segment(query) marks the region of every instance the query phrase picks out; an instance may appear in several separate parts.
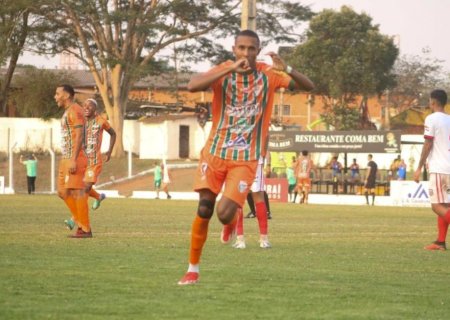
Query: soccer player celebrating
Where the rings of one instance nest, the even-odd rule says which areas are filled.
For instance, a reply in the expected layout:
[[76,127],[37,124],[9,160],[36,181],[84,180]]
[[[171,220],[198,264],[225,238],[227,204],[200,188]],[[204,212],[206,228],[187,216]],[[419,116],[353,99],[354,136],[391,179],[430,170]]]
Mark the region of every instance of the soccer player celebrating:
[[75,90],[69,85],[61,85],[56,88],[56,92],[54,97],[58,106],[65,109],[61,122],[61,126],[62,146],[61,144],[62,159],[59,164],[58,177],[58,194],[64,201],[70,210],[73,218],[78,227],[76,233],[70,236],[72,238],[91,238],[92,236],[89,219],[88,198],[85,192],[85,185],[83,180],[87,164],[87,160],[83,146],[83,137],[85,120],[81,106],[74,102]]
[[310,91],[315,86],[308,78],[289,66],[275,53],[269,53],[273,62],[272,66],[257,62],[256,59],[261,49],[258,35],[250,30],[243,30],[237,34],[233,48],[236,61],[227,61],[204,73],[192,77],[187,88],[192,92],[202,91],[212,88],[213,92],[212,111],[212,129],[201,154],[194,182],[194,190],[199,193],[199,206],[191,230],[191,241],[188,271],[177,284],[184,285],[198,282],[200,257],[207,237],[209,222],[213,214],[217,195],[224,185],[223,195],[217,205],[217,215],[222,224],[234,224],[237,210],[242,207],[255,176],[259,157],[264,154],[275,91],[280,88],[302,88]]
[[[95,210],[98,209],[102,201],[106,198],[105,194],[100,194],[94,190],[93,186],[97,181],[102,170],[103,162],[101,151],[101,147],[104,129],[110,134],[110,141],[108,150],[103,158],[106,163],[110,160],[111,155],[116,139],[116,134],[114,130],[110,125],[107,120],[102,117],[96,112],[97,106],[96,100],[92,99],[87,99],[83,104],[84,114],[86,121],[84,134],[85,142],[84,140],[88,164],[85,174],[84,181],[87,189],[85,189],[89,196],[95,199],[91,209]],[[73,229],[75,223],[72,218],[64,221],[69,229]]]
[[429,180],[429,193],[432,210],[438,215],[438,236],[436,241],[424,248],[427,250],[446,250],[446,237],[450,220],[449,196],[450,176],[450,115],[444,112],[444,108],[447,102],[447,93],[443,90],[433,90],[430,95],[429,106],[433,113],[427,116],[425,120],[424,133],[425,140],[418,166],[414,174],[414,180],[419,183],[421,171],[427,160],[430,175]]

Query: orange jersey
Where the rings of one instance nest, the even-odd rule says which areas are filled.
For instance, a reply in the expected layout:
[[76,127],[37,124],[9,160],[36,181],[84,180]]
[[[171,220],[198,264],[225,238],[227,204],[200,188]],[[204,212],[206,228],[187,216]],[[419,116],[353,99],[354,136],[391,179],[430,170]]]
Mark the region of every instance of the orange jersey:
[[[211,87],[214,95],[212,105],[212,128],[205,146],[209,153],[222,159],[238,161],[255,161],[266,152],[266,143],[269,124],[272,110],[275,91],[280,88],[287,88],[292,80],[287,74],[269,69],[269,65],[258,62],[256,71],[250,74],[241,74],[234,72],[228,74],[214,82]],[[210,72],[231,65],[233,61],[227,61],[213,68]]]
[[301,178],[309,178],[310,176],[311,169],[313,168],[313,164],[311,159],[306,157],[301,156],[301,157],[298,158],[296,165],[296,177]]
[[101,115],[96,114],[92,119],[87,119],[85,126],[85,138],[86,154],[88,158],[88,166],[100,164],[102,163],[101,151],[101,147],[103,134],[103,130],[109,130],[111,127],[107,120],[100,116]]
[[[85,120],[84,113],[82,107],[75,103],[68,107],[65,111],[62,117],[61,122],[61,150],[63,159],[71,159],[74,155],[75,147],[74,143],[75,135],[75,130],[80,130],[81,134],[83,134],[83,128],[85,124]],[[81,154],[83,152],[83,148],[80,151]]]

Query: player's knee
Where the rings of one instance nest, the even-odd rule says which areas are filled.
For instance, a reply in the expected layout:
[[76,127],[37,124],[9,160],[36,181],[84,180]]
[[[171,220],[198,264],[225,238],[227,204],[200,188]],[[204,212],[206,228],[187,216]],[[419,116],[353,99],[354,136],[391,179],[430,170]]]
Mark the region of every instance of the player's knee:
[[222,224],[228,224],[232,222],[236,213],[237,210],[238,209],[233,206],[229,206],[225,207],[222,207],[218,208],[217,213],[218,218]]
[[209,219],[212,217],[214,208],[214,202],[210,200],[203,199],[199,201],[199,204],[197,214],[200,217],[204,219]]

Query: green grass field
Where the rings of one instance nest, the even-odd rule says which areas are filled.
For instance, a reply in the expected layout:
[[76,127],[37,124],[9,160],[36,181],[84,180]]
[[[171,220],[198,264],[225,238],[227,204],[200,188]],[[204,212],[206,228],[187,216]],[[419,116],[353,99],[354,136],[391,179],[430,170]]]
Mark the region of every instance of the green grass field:
[[220,244],[219,237],[221,226],[214,216],[202,259],[200,283],[194,286],[179,287],[177,282],[187,269],[190,226],[196,207],[196,202],[154,200],[108,199],[91,215],[94,239],[67,239],[68,232],[61,223],[69,214],[63,203],[55,196],[0,196],[0,319],[265,319],[449,319],[450,255],[446,252],[427,252],[421,248],[435,238],[435,218],[429,209],[407,208],[332,206],[273,204],[273,218],[269,226],[273,249],[261,250],[257,243],[256,219],[246,219],[247,249],[239,250]]

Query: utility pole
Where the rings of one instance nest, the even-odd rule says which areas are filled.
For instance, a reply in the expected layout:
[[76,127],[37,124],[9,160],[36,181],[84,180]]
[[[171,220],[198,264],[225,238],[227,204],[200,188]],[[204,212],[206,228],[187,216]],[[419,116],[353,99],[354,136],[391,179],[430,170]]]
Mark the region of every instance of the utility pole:
[[251,30],[256,31],[256,0],[243,0],[242,2],[241,19],[241,29],[243,30],[247,29]]

